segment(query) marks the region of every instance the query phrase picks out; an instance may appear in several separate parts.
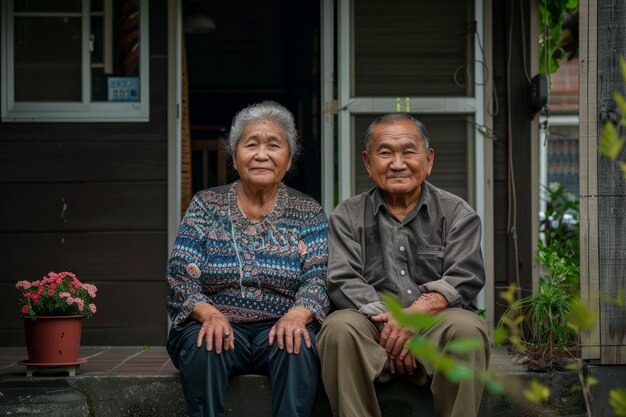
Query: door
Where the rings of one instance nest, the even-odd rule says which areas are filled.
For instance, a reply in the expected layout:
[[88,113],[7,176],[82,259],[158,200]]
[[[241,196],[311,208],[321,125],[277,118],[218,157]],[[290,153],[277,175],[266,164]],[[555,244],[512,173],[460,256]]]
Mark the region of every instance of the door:
[[[372,186],[361,159],[364,132],[371,121],[379,115],[394,112],[410,113],[423,122],[431,134],[431,145],[435,150],[435,162],[430,182],[463,198],[471,204],[485,222],[485,165],[485,125],[484,99],[485,79],[485,62],[483,42],[483,0],[452,0],[444,2],[405,0],[322,0],[322,202],[329,214],[337,203]],[[484,306],[482,296],[478,303]]]

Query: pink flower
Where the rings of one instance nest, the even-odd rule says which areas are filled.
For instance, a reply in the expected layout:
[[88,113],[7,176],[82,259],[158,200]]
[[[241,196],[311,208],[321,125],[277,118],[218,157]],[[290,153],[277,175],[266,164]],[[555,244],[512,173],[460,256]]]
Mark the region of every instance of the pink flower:
[[16,288],[20,289],[18,288],[28,289],[31,287],[31,283],[29,281],[23,280],[22,281],[18,281],[16,284]]
[[91,298],[95,298],[96,296],[97,288],[95,285],[89,284],[82,284],[82,288],[86,290]]
[[21,303],[18,308],[24,314],[39,314],[41,309],[56,315],[77,314],[77,307],[81,315],[88,317],[96,313],[96,305],[90,302],[96,295],[97,289],[96,285],[81,283],[73,273],[65,271],[57,273],[51,272],[39,280],[30,282],[25,280],[17,281],[15,287],[19,290]]

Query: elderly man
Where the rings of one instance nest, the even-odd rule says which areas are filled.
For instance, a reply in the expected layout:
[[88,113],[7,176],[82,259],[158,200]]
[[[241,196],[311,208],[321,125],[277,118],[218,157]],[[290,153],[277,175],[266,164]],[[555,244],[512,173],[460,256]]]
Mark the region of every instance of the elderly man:
[[420,312],[440,316],[442,320],[436,326],[420,332],[442,350],[450,340],[469,337],[481,338],[485,348],[470,353],[466,359],[480,372],[486,369],[489,357],[489,345],[486,325],[475,312],[474,299],[486,281],[480,245],[481,233],[480,218],[463,199],[430,185],[426,180],[433,167],[434,151],[429,145],[429,136],[423,124],[409,115],[399,113],[381,116],[370,125],[365,136],[364,164],[376,187],[368,192],[351,198],[338,205],[329,219],[329,240],[328,293],[337,311],[326,318],[318,335],[317,346],[321,360],[324,385],[335,417],[364,417],[381,415],[374,384],[387,381],[400,374],[419,384],[430,384],[437,416],[476,416],[483,391],[482,383],[476,380],[452,383],[431,364],[412,357],[405,345],[415,334],[413,330],[401,327],[386,310],[381,300],[383,293],[390,292],[400,299],[407,312]]

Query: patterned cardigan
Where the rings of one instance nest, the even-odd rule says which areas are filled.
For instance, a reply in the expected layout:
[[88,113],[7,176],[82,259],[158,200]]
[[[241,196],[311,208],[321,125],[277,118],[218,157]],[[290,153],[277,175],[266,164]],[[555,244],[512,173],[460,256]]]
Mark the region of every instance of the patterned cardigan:
[[170,290],[167,300],[168,313],[176,329],[185,328],[193,308],[198,304],[206,302],[215,306],[232,322],[249,322],[282,317],[291,307],[304,307],[311,311],[318,323],[322,322],[329,309],[329,302],[326,291],[328,221],[320,205],[313,199],[280,183],[274,210],[257,222],[250,222],[241,211],[236,198],[239,181],[229,185],[204,190],[195,195],[181,223],[166,272]]

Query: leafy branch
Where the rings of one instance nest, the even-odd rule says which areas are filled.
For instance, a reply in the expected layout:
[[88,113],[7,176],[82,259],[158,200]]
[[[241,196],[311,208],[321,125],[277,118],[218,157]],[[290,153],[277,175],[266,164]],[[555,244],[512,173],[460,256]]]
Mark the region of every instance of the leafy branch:
[[[613,122],[609,120],[605,124],[599,140],[598,149],[599,153],[617,163],[624,173],[624,179],[626,179],[626,162],[619,159],[621,152],[625,146],[626,139],[619,137],[618,128]],[[613,97],[621,117],[619,122],[619,126],[626,127],[626,99],[618,92],[614,92]],[[626,60],[620,56],[620,70],[625,84],[626,82]]]

